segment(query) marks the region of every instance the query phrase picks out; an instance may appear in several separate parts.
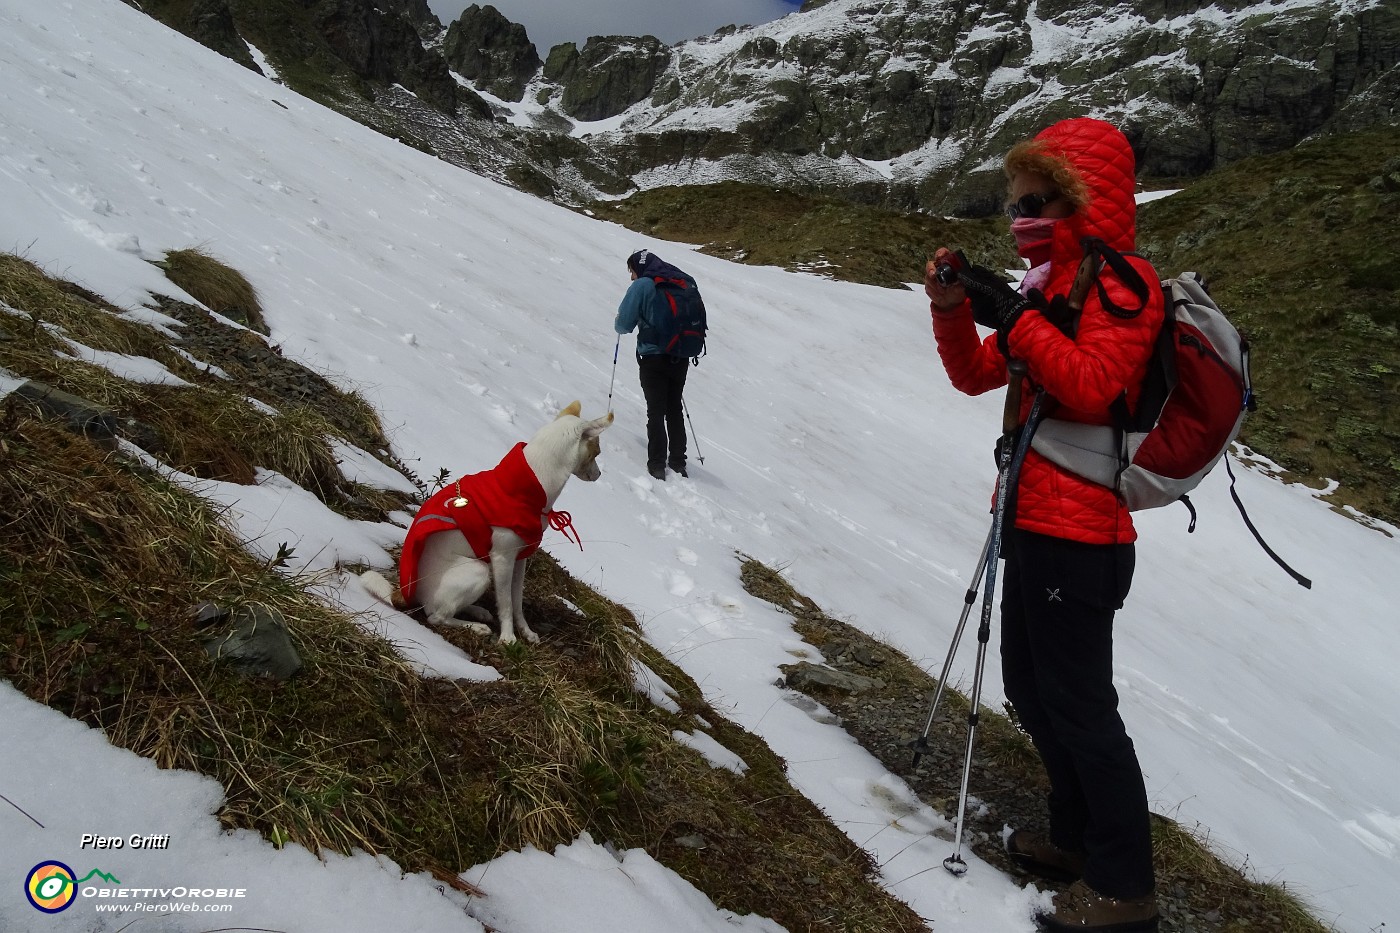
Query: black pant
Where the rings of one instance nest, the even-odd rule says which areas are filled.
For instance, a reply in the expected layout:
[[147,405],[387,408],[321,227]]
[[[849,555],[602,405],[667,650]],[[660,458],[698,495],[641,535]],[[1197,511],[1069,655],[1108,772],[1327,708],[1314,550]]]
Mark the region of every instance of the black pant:
[[667,465],[678,471],[684,469],[686,461],[686,438],[683,407],[683,391],[690,362],[687,358],[658,354],[638,357],[640,381],[647,407],[648,469],[655,470]]
[[1002,605],[1002,656],[1005,693],[1038,751],[1050,781],[1050,839],[1064,849],[1085,851],[1084,881],[1100,894],[1121,899],[1145,896],[1154,890],[1150,827],[1145,786],[1135,751],[1118,710],[1118,696],[1112,682],[1112,622],[1130,587],[1135,561],[1134,545],[1092,545],[1016,530],[1009,534]]

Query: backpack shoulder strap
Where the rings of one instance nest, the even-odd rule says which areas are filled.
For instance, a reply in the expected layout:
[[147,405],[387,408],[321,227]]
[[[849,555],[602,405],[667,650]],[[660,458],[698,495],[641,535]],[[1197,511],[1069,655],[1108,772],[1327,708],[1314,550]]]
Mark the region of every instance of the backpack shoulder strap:
[[[1085,263],[1094,258],[1094,272],[1090,281],[1097,289],[1101,304],[1108,313],[1120,318],[1131,319],[1142,313],[1148,305],[1150,294],[1147,282],[1132,264],[1127,261],[1126,255],[1138,255],[1134,253],[1125,254],[1115,250],[1098,237],[1085,237],[1081,242],[1085,255],[1075,281],[1076,287],[1085,271]],[[1137,308],[1123,308],[1111,300],[1098,274],[1105,263],[1114,273],[1134,294],[1138,300]],[[1082,310],[1082,297],[1077,310]]]

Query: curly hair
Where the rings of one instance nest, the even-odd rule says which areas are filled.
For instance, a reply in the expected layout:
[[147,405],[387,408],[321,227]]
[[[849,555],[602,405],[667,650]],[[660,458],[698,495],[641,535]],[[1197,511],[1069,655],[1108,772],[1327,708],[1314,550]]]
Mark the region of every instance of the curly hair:
[[1041,139],[1023,140],[1011,148],[1004,160],[1004,169],[1008,179],[1024,171],[1040,174],[1052,180],[1056,187],[1077,210],[1087,206],[1091,197],[1088,185],[1075,167],[1064,157],[1050,150]]

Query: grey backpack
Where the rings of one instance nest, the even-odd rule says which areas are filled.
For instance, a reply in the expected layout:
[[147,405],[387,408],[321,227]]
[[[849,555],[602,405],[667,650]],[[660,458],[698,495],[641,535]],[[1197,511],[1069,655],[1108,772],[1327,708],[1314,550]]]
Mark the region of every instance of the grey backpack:
[[[1099,426],[1045,417],[1034,429],[1031,446],[1045,458],[1071,472],[1114,490],[1130,510],[1158,508],[1181,500],[1192,513],[1188,531],[1195,530],[1195,511],[1187,496],[1222,458],[1231,477],[1230,494],[1248,529],[1268,555],[1303,587],[1311,589],[1311,581],[1294,570],[1273,551],[1251,521],[1234,487],[1234,476],[1224,455],[1255,403],[1250,374],[1248,343],[1211,298],[1199,273],[1188,272],[1162,281],[1166,310],[1135,410],[1128,409],[1125,392],[1109,406],[1113,424]],[[1090,286],[1097,285],[1101,302],[1110,314],[1132,318],[1146,306],[1149,286],[1121,254],[1094,237],[1085,239],[1085,258],[1069,298],[1069,307],[1079,310]],[[1138,310],[1117,308],[1097,280],[1101,260],[1142,300]]]
[[1207,293],[1199,274],[1191,272],[1163,281],[1167,311],[1135,410],[1130,411],[1123,396],[1112,405],[1113,425],[1093,425],[1047,418],[1037,428],[1031,445],[1042,456],[1080,476],[1115,490],[1131,510],[1161,507],[1177,501],[1190,492],[1219,461],[1240,430],[1246,413],[1253,408],[1248,344]]

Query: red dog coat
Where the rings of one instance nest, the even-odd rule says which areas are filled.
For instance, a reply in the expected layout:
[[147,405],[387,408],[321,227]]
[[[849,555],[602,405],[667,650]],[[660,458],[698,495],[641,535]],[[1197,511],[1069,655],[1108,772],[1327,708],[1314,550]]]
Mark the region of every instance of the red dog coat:
[[545,493],[524,455],[525,442],[514,446],[493,470],[465,476],[433,495],[418,512],[408,532],[400,558],[400,591],[407,604],[414,605],[418,579],[418,567],[428,535],[456,528],[465,536],[474,554],[481,559],[489,558],[493,527],[508,528],[525,541],[516,558],[523,561],[537,550],[541,541],[545,522],[569,536],[572,526],[568,512],[547,510]]

